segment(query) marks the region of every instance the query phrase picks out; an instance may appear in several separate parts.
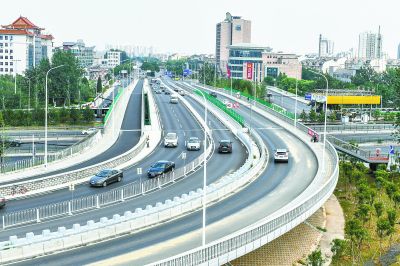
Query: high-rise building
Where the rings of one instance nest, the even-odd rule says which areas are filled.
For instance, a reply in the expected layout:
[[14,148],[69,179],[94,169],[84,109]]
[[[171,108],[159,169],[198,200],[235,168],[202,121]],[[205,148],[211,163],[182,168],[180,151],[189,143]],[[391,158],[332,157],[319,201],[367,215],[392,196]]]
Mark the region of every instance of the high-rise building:
[[15,75],[16,73],[21,74],[26,71],[26,70],[38,65],[42,59],[47,58],[51,59],[53,52],[53,36],[44,34],[41,32],[45,29],[37,26],[31,22],[28,18],[20,16],[20,17],[10,24],[1,26],[0,33],[0,75],[5,74]]
[[358,56],[361,59],[381,59],[382,57],[382,36],[380,32],[380,26],[379,29],[378,33],[364,32],[359,35]]
[[216,25],[216,63],[220,71],[226,74],[227,70],[227,66],[229,58],[229,46],[234,44],[241,43],[251,43],[251,21],[242,19],[240,16],[233,16],[228,12],[224,21],[221,22]]
[[63,42],[63,47],[62,47],[64,51],[70,51],[78,60],[80,64],[80,66],[85,67],[89,67],[93,65],[94,61],[94,46],[90,47],[86,47],[83,41],[81,40],[76,41],[78,42]]
[[329,57],[333,56],[334,50],[334,42],[323,37],[321,33],[319,36],[319,51],[318,53],[319,57]]
[[399,59],[400,61],[400,45],[399,43],[398,48],[397,59]]

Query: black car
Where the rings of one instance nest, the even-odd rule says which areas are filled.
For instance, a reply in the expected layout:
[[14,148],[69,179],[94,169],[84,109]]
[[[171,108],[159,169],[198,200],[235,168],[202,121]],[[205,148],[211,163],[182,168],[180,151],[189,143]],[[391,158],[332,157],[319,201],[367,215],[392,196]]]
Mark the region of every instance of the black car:
[[171,161],[168,161],[162,160],[155,163],[155,164],[151,166],[147,173],[147,174],[149,178],[153,178],[168,172],[173,171],[175,167],[175,163]]
[[229,140],[220,140],[218,148],[218,153],[232,153],[232,142]]
[[91,186],[101,186],[105,187],[109,184],[115,182],[119,182],[121,181],[123,177],[123,173],[121,170],[113,169],[104,169],[91,178],[89,182]]
[[217,98],[217,93],[213,92],[210,92],[209,95],[213,97]]
[[165,90],[165,95],[170,95],[172,93],[168,90]]

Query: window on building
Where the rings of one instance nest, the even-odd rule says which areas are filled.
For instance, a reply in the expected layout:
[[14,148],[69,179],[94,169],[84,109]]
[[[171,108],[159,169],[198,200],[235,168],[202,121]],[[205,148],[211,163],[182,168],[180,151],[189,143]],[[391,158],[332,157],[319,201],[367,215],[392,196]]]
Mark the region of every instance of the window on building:
[[5,56],[5,59],[8,59],[8,56]]
[[5,40],[8,40],[8,36],[5,36]]
[[13,53],[13,50],[11,48],[10,53]]
[[13,64],[13,62],[10,62],[11,67]]
[[3,62],[0,62],[0,65],[3,65]]
[[13,59],[13,56],[10,56],[10,59]]
[[0,35],[0,40],[3,40],[3,35]]
[[0,49],[0,53],[3,53],[3,49]]
[[5,49],[5,53],[8,53],[8,49]]
[[0,68],[0,72],[3,72],[3,68]]
[[8,47],[8,43],[5,43],[5,47]]
[[8,72],[8,68],[3,69],[6,71],[4,72]]
[[13,72],[13,68],[10,68],[10,72]]

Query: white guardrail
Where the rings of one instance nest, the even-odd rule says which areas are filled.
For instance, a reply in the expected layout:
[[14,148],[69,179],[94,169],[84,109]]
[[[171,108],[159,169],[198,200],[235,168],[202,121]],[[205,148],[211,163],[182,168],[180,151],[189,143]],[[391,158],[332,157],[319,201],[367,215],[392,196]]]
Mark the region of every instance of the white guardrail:
[[[122,215],[115,214],[110,220],[106,217],[101,218],[99,222],[89,221],[84,225],[74,224],[70,230],[60,226],[56,232],[50,232],[50,230],[43,230],[41,235],[35,235],[31,232],[27,233],[25,238],[19,238],[16,236],[10,236],[9,241],[0,242],[0,262],[4,263],[16,260],[29,258],[84,245],[135,231],[141,230],[149,226],[161,223],[197,210],[202,207],[203,192],[201,188],[195,191],[191,191],[187,194],[183,194],[179,197],[174,197],[173,200],[167,199],[164,203],[158,202],[153,206],[148,204],[145,209],[137,208],[134,213],[127,211]],[[249,155],[247,161],[236,172],[223,176],[215,182],[206,187],[206,191],[208,204],[214,203],[230,195],[248,183],[261,174],[266,166],[267,156],[267,151],[265,146],[261,139],[256,132],[251,131],[254,141],[246,134],[242,132],[238,132],[237,136],[244,144],[249,151]]]
[[[130,150],[120,155],[98,164],[73,171],[26,181],[17,182],[10,184],[0,186],[0,194],[8,198],[23,197],[27,195],[31,195],[37,193],[41,193],[45,191],[49,191],[68,187],[71,183],[76,184],[86,182],[90,176],[105,168],[113,168],[129,161],[142,151],[142,150],[146,145],[147,134],[142,127],[142,135],[138,143]],[[116,122],[117,125],[123,119],[119,116],[114,119],[119,121]],[[108,121],[112,120],[114,118],[110,118]],[[111,132],[107,132],[106,134],[111,134]]]

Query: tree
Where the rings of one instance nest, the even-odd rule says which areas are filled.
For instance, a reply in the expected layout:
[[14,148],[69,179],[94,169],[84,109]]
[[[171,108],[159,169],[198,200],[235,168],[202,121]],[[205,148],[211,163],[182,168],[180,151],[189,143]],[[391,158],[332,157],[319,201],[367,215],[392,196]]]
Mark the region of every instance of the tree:
[[387,218],[391,226],[394,227],[396,223],[397,219],[397,214],[396,210],[392,209],[388,209],[390,210],[387,210]]
[[94,112],[93,110],[88,107],[90,106],[86,106],[86,108],[81,112],[83,112],[82,117],[83,115],[83,120],[87,123],[95,121],[94,120]]
[[303,109],[300,115],[300,119],[304,122],[308,121],[307,120],[307,115],[304,109]]
[[375,212],[377,217],[380,218],[380,217],[383,213],[383,203],[381,202],[376,202],[374,205]]
[[309,256],[308,254],[307,261],[307,265],[314,266],[322,266],[325,261],[323,257],[320,249],[313,251]]
[[316,122],[317,120],[317,115],[314,109],[311,109],[310,113],[309,114],[309,120],[312,122]]
[[393,200],[393,197],[396,192],[397,192],[397,188],[395,184],[392,182],[386,182],[385,187],[386,193],[391,200]]
[[395,204],[396,209],[399,205],[400,207],[400,192],[396,192],[393,196],[393,200]]
[[323,111],[322,110],[319,114],[317,120],[318,118],[318,122],[324,122],[325,120],[325,112]]
[[345,228],[345,232],[349,237],[351,244],[351,252],[353,259],[353,263],[354,261],[355,250],[361,251],[362,242],[368,238],[368,231],[364,227],[359,220],[355,219],[351,219],[351,220],[346,221]]
[[379,218],[377,221],[376,228],[377,235],[379,236],[380,240],[380,252],[382,249],[382,242],[384,237],[389,235],[391,228],[391,226],[388,220],[383,218]]
[[97,80],[96,91],[96,93],[101,93],[103,92],[102,83],[101,77],[99,76]]
[[347,241],[342,239],[333,239],[331,243],[331,250],[333,254],[333,258],[340,258],[343,254],[347,246]]
[[371,209],[370,205],[366,204],[362,204],[358,206],[358,208],[355,213],[355,217],[361,220],[364,225],[370,218],[370,213]]

